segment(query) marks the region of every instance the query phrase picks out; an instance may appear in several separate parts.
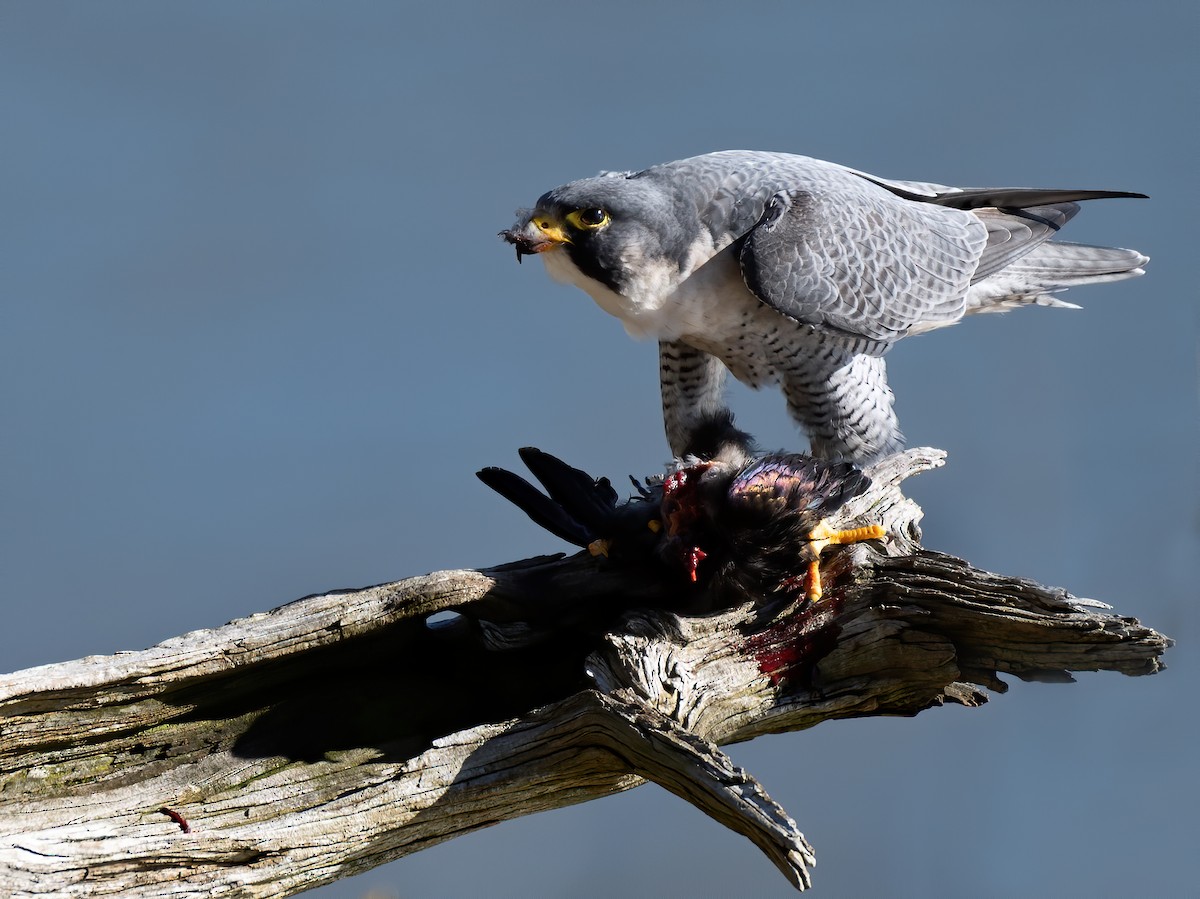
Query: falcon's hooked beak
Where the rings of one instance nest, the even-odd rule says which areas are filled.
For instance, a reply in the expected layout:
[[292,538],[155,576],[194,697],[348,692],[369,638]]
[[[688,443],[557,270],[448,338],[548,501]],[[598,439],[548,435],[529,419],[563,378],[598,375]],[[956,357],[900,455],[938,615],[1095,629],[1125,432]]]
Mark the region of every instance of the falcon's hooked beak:
[[523,222],[519,220],[513,228],[499,232],[499,236],[516,248],[517,261],[520,263],[524,255],[532,255],[554,249],[563,244],[571,243],[563,223],[551,216],[543,213],[535,213]]

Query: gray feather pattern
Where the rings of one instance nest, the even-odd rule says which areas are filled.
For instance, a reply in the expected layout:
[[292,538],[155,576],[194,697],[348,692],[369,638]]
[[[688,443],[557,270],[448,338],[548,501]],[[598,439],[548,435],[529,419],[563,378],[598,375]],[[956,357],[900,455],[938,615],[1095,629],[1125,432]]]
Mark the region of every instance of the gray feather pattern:
[[1030,211],[1035,214],[1033,218],[1019,216],[997,209],[980,209],[974,213],[987,228],[988,238],[972,279],[972,283],[982,280],[1002,269],[1033,250],[1051,237],[1078,212],[1079,206],[1075,202],[1053,206],[1036,207]]
[[903,336],[912,325],[925,322],[950,322],[962,317],[964,297],[988,233],[976,216],[955,210],[914,204],[860,180],[839,191],[783,191],[774,195],[759,225],[747,235],[739,258],[748,287],[761,300],[789,317],[851,335],[866,337],[886,345]]

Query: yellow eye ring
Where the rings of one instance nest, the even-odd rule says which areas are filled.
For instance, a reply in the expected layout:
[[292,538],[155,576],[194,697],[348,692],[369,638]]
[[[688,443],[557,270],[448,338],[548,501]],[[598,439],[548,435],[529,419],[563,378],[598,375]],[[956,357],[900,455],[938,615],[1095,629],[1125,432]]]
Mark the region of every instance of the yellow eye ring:
[[598,230],[608,225],[612,219],[606,210],[596,207],[588,207],[575,210],[566,216],[566,221],[575,228],[583,231]]

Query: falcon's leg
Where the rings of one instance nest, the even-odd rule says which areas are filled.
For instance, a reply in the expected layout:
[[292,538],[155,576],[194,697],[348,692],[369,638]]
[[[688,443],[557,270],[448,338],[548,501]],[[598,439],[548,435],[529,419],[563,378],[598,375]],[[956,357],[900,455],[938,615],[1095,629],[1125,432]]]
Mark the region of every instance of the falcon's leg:
[[724,381],[727,371],[723,363],[716,357],[678,341],[659,342],[660,379],[665,431],[671,451],[675,457],[680,458],[687,454],[699,429],[719,415],[727,414],[722,398]]
[[809,437],[812,455],[822,458],[842,459],[862,464],[902,448],[903,439],[893,407],[894,396],[886,380],[885,364],[882,357],[855,353],[827,346],[797,358],[792,366],[780,373],[790,415],[805,429]]

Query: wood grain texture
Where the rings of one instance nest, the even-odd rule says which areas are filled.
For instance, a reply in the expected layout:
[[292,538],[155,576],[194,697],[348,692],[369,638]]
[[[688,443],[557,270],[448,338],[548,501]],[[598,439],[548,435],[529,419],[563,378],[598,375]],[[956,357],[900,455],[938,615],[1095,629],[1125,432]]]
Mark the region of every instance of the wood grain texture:
[[840,523],[882,523],[888,543],[844,547],[829,553],[821,569],[827,596],[811,607],[771,608],[754,603],[704,616],[687,615],[675,584],[659,570],[580,555],[542,558],[485,571],[446,571],[373,587],[314,596],[210,630],[192,632],[146,650],[43,666],[0,678],[0,894],[18,896],[285,896],[362,871],[469,831],[525,814],[582,802],[653,780],[756,843],[797,889],[807,887],[814,854],[793,820],[717,747],[846,716],[915,714],[945,701],[980,706],[1005,674],[1032,680],[1068,680],[1070,671],[1112,670],[1131,675],[1154,673],[1170,640],[1132,619],[1024,579],[989,573],[919,546],[919,509],[899,491],[902,479],[942,463],[938,450],[911,450],[876,465],[871,489],[840,510]]

